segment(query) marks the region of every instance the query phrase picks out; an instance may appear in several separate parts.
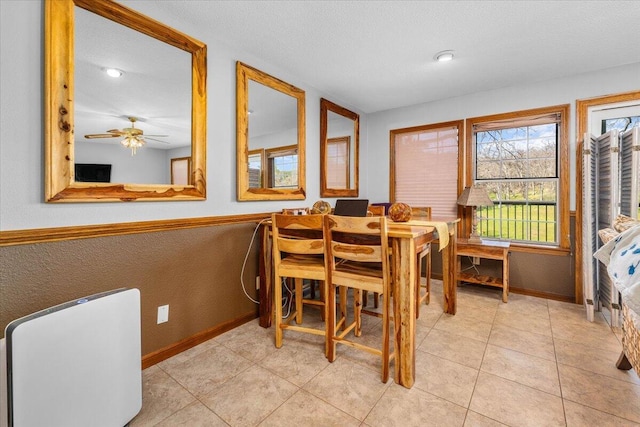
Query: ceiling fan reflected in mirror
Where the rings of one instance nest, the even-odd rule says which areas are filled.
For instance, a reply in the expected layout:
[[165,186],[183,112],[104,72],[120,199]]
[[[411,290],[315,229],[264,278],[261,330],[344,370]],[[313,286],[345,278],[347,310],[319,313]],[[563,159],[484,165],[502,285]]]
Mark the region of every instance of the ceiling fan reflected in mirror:
[[128,119],[131,123],[131,127],[126,127],[122,129],[116,129],[108,130],[103,134],[92,134],[84,135],[86,139],[110,138],[123,137],[123,138],[120,142],[123,146],[132,150],[132,156],[136,154],[137,149],[145,145],[147,139],[166,144],[170,142],[160,140],[155,138],[162,137],[168,137],[168,135],[144,135],[143,130],[135,127],[135,122],[139,120],[135,117],[128,117]]

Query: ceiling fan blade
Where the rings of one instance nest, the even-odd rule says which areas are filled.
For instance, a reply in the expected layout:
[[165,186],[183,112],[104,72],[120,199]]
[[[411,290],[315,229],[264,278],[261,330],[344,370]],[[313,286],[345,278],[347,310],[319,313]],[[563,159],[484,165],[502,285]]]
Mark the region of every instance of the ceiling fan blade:
[[151,138],[145,135],[143,139],[153,141],[165,144],[171,144],[167,141],[159,140],[160,139]]
[[148,134],[143,134],[144,137],[167,137],[170,135],[156,135],[152,134],[146,135]]
[[83,136],[87,139],[104,138],[112,138],[122,136],[117,134],[111,133],[108,134],[91,134]]

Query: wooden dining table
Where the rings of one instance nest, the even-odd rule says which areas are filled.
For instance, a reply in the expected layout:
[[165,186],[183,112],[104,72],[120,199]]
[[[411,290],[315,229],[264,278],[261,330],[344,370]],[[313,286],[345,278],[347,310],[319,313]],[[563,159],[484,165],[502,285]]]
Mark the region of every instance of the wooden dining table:
[[[456,314],[456,271],[457,265],[455,253],[457,219],[436,220],[418,217],[406,222],[388,221],[388,232],[392,253],[393,288],[394,340],[396,355],[394,382],[411,389],[415,380],[415,336],[416,324],[415,285],[417,271],[416,264],[416,247],[422,243],[438,241],[442,258],[443,276],[444,312],[450,314]],[[271,248],[269,224],[265,223],[261,230],[260,283],[259,295],[260,301],[259,320],[261,327],[270,327],[273,313],[272,271]]]

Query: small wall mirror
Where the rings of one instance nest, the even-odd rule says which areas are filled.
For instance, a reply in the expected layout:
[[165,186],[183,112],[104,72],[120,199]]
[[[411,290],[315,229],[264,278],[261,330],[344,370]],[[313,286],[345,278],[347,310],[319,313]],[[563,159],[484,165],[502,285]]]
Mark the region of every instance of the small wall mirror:
[[238,61],[237,69],[237,196],[239,201],[260,200],[292,200],[305,199],[305,94],[302,90]]
[[52,202],[129,201],[144,199],[151,200],[203,200],[206,196],[206,45],[135,11],[109,0],[58,0],[45,2],[45,93],[46,201]]
[[320,136],[321,184],[321,197],[357,197],[359,192],[358,178],[359,174],[358,158],[359,138],[359,115],[325,99],[321,99]]

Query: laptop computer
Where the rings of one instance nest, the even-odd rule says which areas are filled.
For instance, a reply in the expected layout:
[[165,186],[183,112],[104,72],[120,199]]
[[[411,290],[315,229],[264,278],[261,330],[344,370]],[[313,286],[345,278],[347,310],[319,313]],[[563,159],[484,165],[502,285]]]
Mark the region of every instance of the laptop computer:
[[334,210],[334,215],[345,216],[362,217],[366,217],[368,209],[369,203],[369,199],[337,199]]

